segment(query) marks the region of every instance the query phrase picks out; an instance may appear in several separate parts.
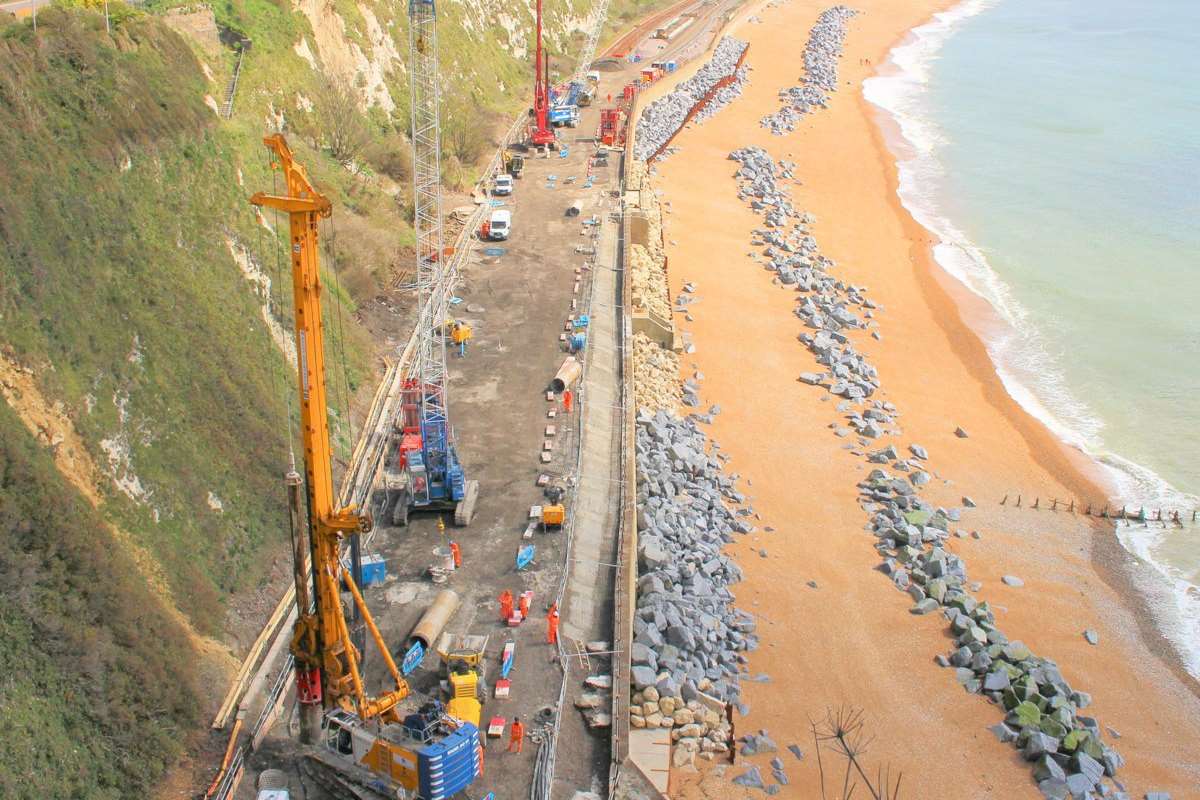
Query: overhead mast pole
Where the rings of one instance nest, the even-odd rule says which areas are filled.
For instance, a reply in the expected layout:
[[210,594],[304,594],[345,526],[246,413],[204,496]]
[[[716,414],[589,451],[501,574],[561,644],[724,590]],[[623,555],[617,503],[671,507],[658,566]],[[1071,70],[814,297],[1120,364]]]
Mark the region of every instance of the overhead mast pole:
[[[415,366],[409,377],[415,378],[419,392],[419,413],[423,451],[427,459],[444,458],[449,444],[446,347],[441,328],[447,318],[450,273],[443,246],[440,180],[440,95],[435,0],[409,0],[410,92],[413,155],[414,223],[417,257],[416,276],[419,314]],[[431,473],[438,471],[439,464],[426,463]]]
[[[296,661],[297,696],[301,704],[354,711],[364,720],[376,717],[395,718],[394,708],[409,692],[351,576],[341,568],[340,543],[345,536],[370,529],[370,518],[351,507],[338,507],[333,487],[324,348],[318,240],[320,220],[331,216],[331,202],[312,186],[303,167],[295,161],[283,135],[275,134],[263,140],[276,159],[271,166],[283,172],[285,195],[271,195],[260,192],[249,198],[252,204],[281,210],[288,214],[300,402],[300,418],[304,458],[312,576],[315,610],[308,612],[302,566],[296,566],[298,613],[290,649]],[[346,583],[397,687],[372,697],[365,691],[359,666],[359,654],[350,637],[341,603],[341,584]],[[303,554],[303,547],[295,547],[294,558]],[[308,709],[309,724],[316,709]],[[300,512],[296,502],[292,513]]]

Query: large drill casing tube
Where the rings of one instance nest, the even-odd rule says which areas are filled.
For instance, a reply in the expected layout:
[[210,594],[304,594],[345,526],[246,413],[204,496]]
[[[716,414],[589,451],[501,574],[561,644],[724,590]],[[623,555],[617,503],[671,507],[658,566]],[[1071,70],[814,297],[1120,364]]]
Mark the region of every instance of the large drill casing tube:
[[461,597],[451,589],[443,589],[436,597],[433,603],[418,622],[410,636],[410,642],[421,642],[427,650],[431,649],[442,631],[459,606]]
[[551,385],[554,392],[561,392],[571,387],[580,377],[582,370],[582,365],[578,360],[573,357],[567,357],[561,366],[553,379]]

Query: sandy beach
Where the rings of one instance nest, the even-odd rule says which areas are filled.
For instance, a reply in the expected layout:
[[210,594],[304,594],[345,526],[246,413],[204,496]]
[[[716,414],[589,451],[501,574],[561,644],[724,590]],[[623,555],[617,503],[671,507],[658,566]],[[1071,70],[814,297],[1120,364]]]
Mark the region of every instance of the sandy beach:
[[[903,773],[903,798],[1039,798],[1028,762],[986,730],[1004,717],[1001,710],[958,686],[952,671],[933,662],[953,644],[942,616],[910,616],[911,601],[882,575],[855,488],[868,468],[829,427],[845,420],[822,390],[797,382],[816,362],[797,337],[805,329],[793,313],[794,293],[772,284],[772,275],[747,257],[751,232],[762,219],[737,197],[729,151],[753,145],[797,164],[791,199],[816,217],[812,232],[842,279],[867,288],[880,311],[881,341],[859,336],[854,343],[879,370],[883,399],[898,406],[903,433],[870,446],[922,444],[928,451],[934,476],[923,496],[949,508],[969,495],[979,506],[965,511],[959,527],[980,535],[949,540],[1009,637],[1056,661],[1071,684],[1094,698],[1086,713],[1121,735],[1105,737],[1127,760],[1118,777],[1135,798],[1148,791],[1170,791],[1175,798],[1200,797],[1200,691],[1152,628],[1128,581],[1131,566],[1110,528],[1046,507],[1050,498],[1104,499],[1108,494],[1084,457],[1064,447],[1006,393],[976,332],[992,323],[987,307],[943,274],[932,259],[929,234],[900,206],[886,120],[862,97],[861,86],[908,31],[948,5],[944,0],[862,0],[848,30],[838,90],[828,109],[807,116],[790,136],[772,136],[757,120],[779,108],[778,90],[799,83],[805,38],[824,3],[795,0],[747,9],[727,32],[749,41],[750,84],[741,96],[711,120],[683,131],[674,142],[680,151],[657,165],[655,183],[668,210],[663,222],[673,295],[689,280],[697,286],[693,323],[676,314],[677,327],[691,334],[697,352],[682,357],[684,377],[703,372],[702,398],[723,408],[710,428],[760,515],[759,529],[729,547],[746,574],[737,590],[738,606],[758,615],[763,645],[751,655],[750,672],[770,675],[770,682],[743,684],[750,715],[736,718],[737,734],[764,729],[782,746],[796,742],[808,755],[798,764],[785,750],[790,781],[779,796],[820,798],[809,722],[844,704],[864,710],[871,741],[865,764]],[[738,788],[706,766],[702,774],[673,773],[672,794],[679,797],[736,797]],[[648,92],[649,101],[695,70],[695,64]],[[1094,647],[1081,634],[1090,627],[1100,635]],[[1005,586],[1002,575],[1019,576],[1024,586]],[[1041,498],[1041,510],[1027,508],[1033,497]]]

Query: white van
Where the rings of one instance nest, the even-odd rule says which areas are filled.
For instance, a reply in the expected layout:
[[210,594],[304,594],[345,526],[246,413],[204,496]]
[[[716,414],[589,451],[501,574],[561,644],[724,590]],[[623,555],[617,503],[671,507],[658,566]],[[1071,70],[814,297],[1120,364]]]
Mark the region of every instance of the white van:
[[500,174],[495,177],[492,192],[494,196],[507,196],[513,193],[514,184],[512,175],[506,174]]
[[510,211],[499,209],[492,212],[489,222],[489,238],[492,240],[504,240],[508,239],[511,231],[511,222],[512,216]]

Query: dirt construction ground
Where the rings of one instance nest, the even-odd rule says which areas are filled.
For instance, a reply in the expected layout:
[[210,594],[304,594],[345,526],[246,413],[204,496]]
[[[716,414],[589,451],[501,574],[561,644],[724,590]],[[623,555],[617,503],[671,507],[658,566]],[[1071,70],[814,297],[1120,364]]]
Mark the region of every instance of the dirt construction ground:
[[[485,671],[489,688],[498,676],[502,648],[509,639],[517,643],[510,698],[486,700],[481,718],[522,716],[528,734],[522,753],[507,753],[509,727],[500,738],[486,741],[484,775],[470,790],[470,797],[529,797],[540,733],[555,712],[564,675],[546,638],[546,610],[566,580],[564,533],[535,531],[531,540],[522,540],[532,505],[544,502],[536,480],[543,472],[561,484],[577,469],[578,411],[566,417],[560,397],[548,402],[546,389],[566,354],[560,337],[571,314],[617,308],[616,280],[602,281],[603,293],[591,296],[594,271],[615,268],[617,226],[608,216],[619,209],[620,153],[613,151],[606,166],[593,166],[593,186],[584,189],[601,107],[638,73],[640,65],[620,61],[618,70],[605,69],[593,105],[583,109],[579,127],[558,131],[568,156],[526,154],[525,169],[511,197],[497,198],[513,215],[512,235],[506,242],[478,242],[461,275],[452,314],[470,324],[474,334],[464,358],[448,350],[450,417],[467,477],[481,483],[475,520],[466,529],[454,528],[450,514],[444,515],[445,533],[439,533],[436,514],[414,514],[406,527],[391,527],[389,515],[376,513],[377,531],[362,555],[378,554],[386,561],[387,581],[365,590],[365,597],[398,662],[414,625],[442,588],[452,588],[463,600],[447,631],[489,635]],[[580,694],[583,676],[612,674],[608,655],[568,661],[567,691],[552,797],[569,799],[576,790],[608,794],[609,730],[589,731],[571,701]],[[584,573],[595,576],[594,592],[569,591],[570,603],[588,602],[589,609],[564,608],[562,633],[570,637],[568,652],[579,642],[611,642],[612,588],[608,562],[615,560],[615,515],[600,510],[594,528],[612,528],[584,544],[591,559]],[[300,789],[290,700],[280,722],[252,760],[237,797],[252,798],[256,771],[272,767],[290,772],[294,789]],[[702,52],[735,0],[701,6],[701,20],[688,35],[669,45],[645,39],[634,49],[645,58],[678,58]],[[412,708],[438,693],[440,661],[432,652],[409,678]],[[515,629],[500,623],[498,595],[507,588],[513,595],[533,591],[530,619]],[[443,587],[432,584],[426,571],[438,560],[433,552],[453,539],[461,546],[463,563]],[[368,643],[365,667],[369,692],[389,688],[383,661]],[[589,426],[598,419],[617,436],[621,411],[616,405],[588,412]],[[581,223],[595,215],[603,223],[602,264],[593,264],[591,227]],[[517,571],[514,558],[523,543],[537,546],[536,558],[528,569]],[[327,797],[317,786],[305,785],[299,797]],[[582,199],[582,215],[568,218],[567,207]],[[552,442],[550,464],[540,459],[546,441]]]
[[[465,358],[448,349],[450,414],[467,478],[480,481],[480,498],[470,527],[454,528],[451,514],[444,514],[445,532],[439,533],[436,514],[414,514],[406,527],[391,527],[389,515],[376,514],[377,530],[364,555],[381,554],[387,565],[387,581],[365,590],[365,597],[398,662],[414,625],[442,588],[452,588],[463,600],[447,631],[489,635],[485,677],[490,687],[498,676],[501,650],[509,639],[517,643],[510,698],[487,700],[482,718],[521,716],[529,735],[520,754],[507,754],[509,729],[486,744],[484,777],[472,788],[471,796],[527,797],[538,749],[537,736],[557,703],[563,674],[546,639],[546,613],[564,578],[563,532],[537,530],[529,541],[522,540],[532,506],[545,501],[536,481],[543,472],[561,484],[576,466],[578,408],[566,416],[560,397],[547,401],[549,383],[567,354],[560,338],[569,315],[582,312],[592,273],[590,250],[594,248],[591,229],[581,222],[615,207],[611,193],[619,187],[620,155],[614,152],[607,165],[594,167],[594,185],[584,188],[599,111],[586,108],[579,127],[560,131],[568,156],[526,154],[526,167],[511,197],[495,199],[513,214],[512,236],[506,241],[478,243],[461,276],[452,313],[472,326],[473,334]],[[608,773],[608,732],[596,731],[593,742],[564,736],[557,758],[587,784],[603,789]],[[498,597],[503,590],[534,593],[529,620],[515,629],[500,622]],[[453,539],[460,545],[464,562],[443,587],[432,584],[426,570],[437,561],[433,551]],[[412,707],[438,692],[440,660],[432,652],[410,677]],[[284,766],[294,756],[286,724],[280,723],[254,766]],[[369,643],[365,649],[368,688],[387,688],[385,664]],[[532,566],[517,572],[514,558],[523,543],[537,547]],[[567,217],[566,209],[576,200],[584,201],[582,216]],[[604,656],[592,659],[593,672],[608,673]],[[253,798],[251,772],[239,796]],[[552,443],[550,463],[540,460],[546,440]],[[318,788],[305,786],[310,798],[322,797]]]

